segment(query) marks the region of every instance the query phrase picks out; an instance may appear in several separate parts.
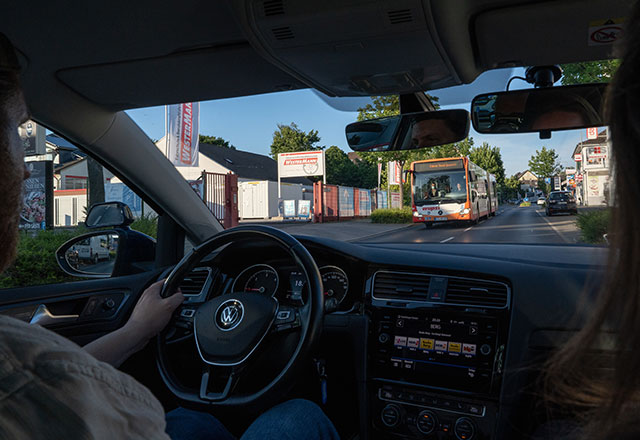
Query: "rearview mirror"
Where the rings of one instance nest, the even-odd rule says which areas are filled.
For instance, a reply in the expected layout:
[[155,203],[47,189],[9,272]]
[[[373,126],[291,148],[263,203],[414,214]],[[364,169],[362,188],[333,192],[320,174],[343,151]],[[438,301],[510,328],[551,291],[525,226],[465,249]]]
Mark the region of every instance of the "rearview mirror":
[[87,228],[121,227],[129,226],[134,220],[133,215],[128,205],[121,202],[108,202],[92,205],[86,217],[85,224]]
[[117,231],[100,231],[83,235],[75,238],[66,243],[66,246],[61,247],[57,253],[57,259],[62,269],[69,274],[91,278],[101,278],[111,276],[113,272],[117,254],[120,236]]
[[467,137],[469,130],[469,113],[465,110],[448,110],[444,111],[421,112],[351,123],[346,128],[346,135],[349,146],[355,151],[380,151],[407,150],[432,147],[460,141]]
[[500,92],[479,95],[474,98],[471,105],[471,116],[474,129],[481,134],[544,132],[602,126],[606,125],[602,116],[602,104],[607,84],[588,84],[586,85],[554,87]]

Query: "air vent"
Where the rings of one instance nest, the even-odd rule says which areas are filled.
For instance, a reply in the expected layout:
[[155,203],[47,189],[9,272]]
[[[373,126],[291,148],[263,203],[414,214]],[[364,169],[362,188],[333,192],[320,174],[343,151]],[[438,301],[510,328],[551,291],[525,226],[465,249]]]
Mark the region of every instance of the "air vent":
[[294,34],[291,28],[287,26],[282,27],[272,28],[272,32],[274,36],[277,40],[285,40],[292,39],[294,38]]
[[452,304],[502,308],[507,306],[508,298],[508,290],[507,286],[501,283],[479,280],[456,278],[449,278],[448,282],[445,302]]
[[283,0],[268,0],[263,2],[264,11],[264,15],[268,17],[269,16],[281,15],[284,14],[284,4]]
[[375,274],[373,293],[374,297],[378,299],[426,300],[428,296],[430,276],[421,274],[396,272],[388,272],[380,271]]
[[184,296],[196,296],[202,293],[203,289],[209,280],[212,272],[210,268],[204,267],[196,268],[187,274],[184,279],[180,285],[180,288]]
[[406,23],[413,21],[412,11],[409,9],[398,10],[388,11],[388,16],[391,24],[394,25]]

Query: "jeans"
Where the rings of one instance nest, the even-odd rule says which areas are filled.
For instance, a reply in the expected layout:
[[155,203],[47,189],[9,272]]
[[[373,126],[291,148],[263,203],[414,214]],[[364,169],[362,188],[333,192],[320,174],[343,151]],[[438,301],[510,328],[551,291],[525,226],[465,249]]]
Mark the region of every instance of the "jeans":
[[[272,408],[257,418],[249,427],[239,440],[296,440],[300,439],[315,440],[339,440],[339,436],[331,422],[317,405],[307,400],[295,399],[283,403]],[[166,431],[172,440],[235,440],[234,436],[211,414],[180,408],[166,413]]]

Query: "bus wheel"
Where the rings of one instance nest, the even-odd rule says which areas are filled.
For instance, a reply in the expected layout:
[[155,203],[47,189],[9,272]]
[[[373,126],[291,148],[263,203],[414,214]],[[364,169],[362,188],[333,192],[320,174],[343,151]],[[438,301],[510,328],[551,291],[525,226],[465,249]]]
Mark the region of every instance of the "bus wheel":
[[431,229],[432,225],[432,223],[430,222],[424,222],[425,228],[427,229]]

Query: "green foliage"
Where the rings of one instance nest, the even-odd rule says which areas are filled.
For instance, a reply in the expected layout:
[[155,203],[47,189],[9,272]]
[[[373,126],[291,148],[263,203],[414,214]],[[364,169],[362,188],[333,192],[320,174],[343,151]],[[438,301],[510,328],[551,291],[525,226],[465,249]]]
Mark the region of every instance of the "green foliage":
[[552,177],[559,174],[563,168],[558,162],[558,155],[554,149],[547,149],[544,145],[541,150],[536,150],[536,154],[532,155],[528,163],[531,171],[538,177],[538,186],[548,195],[550,185],[547,185],[544,181],[545,178]]
[[563,72],[563,76],[561,80],[562,85],[569,85],[589,83],[600,82],[610,82],[620,63],[620,59],[612,59],[610,60],[605,60],[589,62],[583,62],[561,65]]
[[374,210],[371,214],[371,219],[372,223],[412,223],[412,212],[410,208],[406,207],[401,209],[378,209]]
[[364,107],[358,109],[358,115],[357,120],[360,121],[384,117],[393,116],[400,114],[399,101],[399,95],[390,95],[388,96],[371,96],[372,102]]
[[583,241],[594,244],[603,243],[604,241],[603,235],[608,233],[611,216],[611,209],[602,209],[578,214],[576,221],[577,226],[581,231],[581,237]]
[[157,239],[157,233],[158,217],[154,215],[147,214],[136,220],[130,225],[131,229],[138,231]]
[[280,153],[319,150],[324,149],[324,146],[315,146],[321,139],[318,134],[318,130],[310,130],[308,133],[302,130],[293,122],[289,125],[277,124],[278,129],[274,132],[271,147],[271,157],[275,160]]
[[56,250],[67,241],[76,236],[86,232],[85,228],[79,228],[69,231],[39,231],[33,235],[29,233],[21,233],[20,238],[17,257],[13,265],[0,275],[0,288],[24,287],[34,285],[59,283],[78,279],[65,274],[59,267],[55,255]]
[[346,153],[336,146],[331,146],[325,152],[325,159],[327,167],[327,183],[337,185],[352,186],[362,188],[374,188],[377,184],[377,170],[376,166],[365,161],[356,159],[356,163],[352,162]]
[[226,140],[220,137],[216,136],[205,135],[199,134],[199,143],[203,144],[207,144],[219,146],[234,149],[236,149],[236,147]]
[[502,200],[505,200],[517,197],[520,190],[520,183],[518,179],[514,174],[504,180],[504,183],[498,187],[500,195]]
[[481,146],[472,148],[469,156],[472,162],[473,162],[495,176],[498,184],[503,184],[505,179],[505,171],[500,149],[499,147],[493,147],[484,141]]
[[520,203],[519,207],[529,207],[531,206],[531,202],[527,202],[529,201]]

